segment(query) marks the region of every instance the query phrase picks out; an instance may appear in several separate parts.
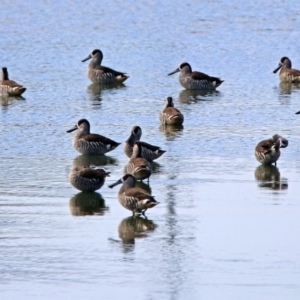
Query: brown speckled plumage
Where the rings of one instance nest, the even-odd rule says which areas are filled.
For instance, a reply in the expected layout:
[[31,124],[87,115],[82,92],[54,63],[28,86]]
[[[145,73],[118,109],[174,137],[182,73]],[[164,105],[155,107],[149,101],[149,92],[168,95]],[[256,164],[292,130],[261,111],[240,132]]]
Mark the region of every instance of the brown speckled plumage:
[[109,176],[110,172],[107,172],[103,169],[93,169],[86,167],[76,167],[71,170],[71,171],[69,175],[69,180],[72,185],[77,189],[83,191],[94,191],[100,189],[103,185],[107,176]]
[[291,60],[287,57],[282,57],[280,60],[278,67],[272,72],[275,73],[280,69],[279,77],[281,82],[298,83],[300,83],[300,71],[295,69],[292,69],[292,65]]
[[26,88],[14,81],[9,79],[8,72],[6,67],[3,67],[2,70],[2,79],[0,82],[0,91],[3,95],[14,96],[19,96],[23,94],[26,90]]
[[[143,142],[140,141],[141,151],[142,157],[147,159],[150,162],[158,158],[163,155],[166,151],[161,149],[160,147],[156,146]],[[133,147],[135,142],[140,140],[142,133],[142,129],[138,126],[134,126],[131,131],[131,133],[129,137],[125,142],[124,147],[124,153],[130,158],[131,158],[133,151]]]
[[69,133],[75,130],[78,130],[75,135],[73,139],[73,147],[79,152],[83,154],[101,155],[113,150],[121,144],[114,141],[101,135],[97,134],[90,133],[90,123],[85,119],[80,119],[75,126],[68,130],[67,133]]
[[255,156],[258,161],[263,164],[271,164],[275,163],[276,166],[276,162],[279,158],[281,153],[279,148],[284,148],[288,146],[288,140],[277,134],[272,137],[272,138],[259,142],[255,149]]
[[93,83],[106,84],[122,83],[130,77],[125,74],[127,73],[116,71],[105,66],[101,66],[101,61],[102,63],[103,56],[102,52],[98,49],[94,49],[88,57],[82,60],[82,62],[84,62],[90,59],[92,59],[93,60],[89,63],[88,70],[88,77]]
[[118,196],[119,201],[122,206],[131,211],[135,214],[140,214],[140,213],[144,214],[146,210],[155,206],[159,203],[155,199],[154,197],[144,190],[139,188],[135,187],[136,180],[135,177],[130,174],[126,174],[116,182],[108,186],[111,188],[119,184],[123,183],[123,184],[119,191]]
[[142,157],[142,152],[141,143],[138,141],[136,141],[133,148],[133,153],[130,160],[126,166],[125,165],[124,173],[133,175],[136,179],[137,180],[143,180],[149,178],[151,175],[152,171],[150,162],[146,159]]
[[191,65],[185,62],[181,64],[180,65],[177,69],[167,75],[171,75],[180,72],[179,81],[182,86],[187,89],[196,90],[214,90],[224,82],[219,78],[210,76],[204,73],[196,71],[192,71]]
[[182,113],[176,108],[174,107],[174,103],[172,97],[168,97],[167,99],[167,103],[163,111],[160,112],[159,118],[161,123],[167,125],[182,125],[184,121],[184,117]]

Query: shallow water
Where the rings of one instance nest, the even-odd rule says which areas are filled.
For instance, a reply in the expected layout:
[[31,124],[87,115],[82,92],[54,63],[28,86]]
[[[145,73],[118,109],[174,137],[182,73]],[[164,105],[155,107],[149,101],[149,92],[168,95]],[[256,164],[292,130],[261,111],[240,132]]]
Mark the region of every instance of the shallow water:
[[[103,4],[92,1],[56,1],[37,3],[2,1],[0,15],[2,65],[7,67],[11,78],[26,86],[27,90],[21,99],[0,97],[1,176],[0,185],[0,291],[1,299],[120,299],[134,296],[135,299],[298,299],[300,291],[300,244],[299,240],[300,210],[298,191],[300,163],[299,154],[300,137],[299,117],[293,113],[300,110],[300,87],[280,85],[278,76],[272,73],[282,56],[289,56],[295,68],[300,68],[299,52],[295,41],[299,40],[300,5],[297,1],[283,2],[268,1],[248,3],[235,1],[183,1],[149,2],[116,1]],[[120,178],[128,160],[120,146],[103,158],[82,156],[74,150],[71,143],[73,135],[65,132],[82,117],[90,120],[92,131],[122,142],[127,138],[133,125],[140,125],[143,131],[142,140],[160,146],[167,151],[156,163],[148,188],[161,204],[147,212],[148,220],[133,218],[117,201],[118,186],[111,190],[106,186]],[[93,48],[100,48],[104,55],[103,65],[128,73],[130,77],[123,85],[111,88],[100,88],[90,83],[86,75],[87,63],[80,62]],[[165,76],[184,61],[188,61],[192,68],[226,80],[215,92],[207,93],[183,90],[178,81],[178,75]],[[98,193],[82,193],[74,189],[68,181],[68,175],[73,165],[103,165],[112,174]],[[289,140],[289,147],[284,149],[276,167],[262,168],[253,156],[255,145],[277,132]],[[158,115],[169,95],[185,116],[183,127],[175,130],[159,124]]]

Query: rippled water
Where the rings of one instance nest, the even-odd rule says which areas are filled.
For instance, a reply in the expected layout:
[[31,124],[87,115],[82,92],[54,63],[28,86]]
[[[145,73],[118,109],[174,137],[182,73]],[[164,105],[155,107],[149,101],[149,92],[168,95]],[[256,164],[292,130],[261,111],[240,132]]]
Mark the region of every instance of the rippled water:
[[[293,113],[300,110],[300,87],[280,85],[278,76],[272,73],[282,56],[290,57],[295,68],[300,68],[298,42],[300,35],[300,5],[298,1],[196,1],[134,2],[58,1],[26,2],[20,1],[0,1],[0,53],[3,66],[7,67],[11,78],[28,87],[23,99],[0,98],[1,151],[0,210],[0,294],[3,299],[122,299],[130,297],[137,299],[299,299],[300,288],[299,195],[299,117]],[[148,188],[161,204],[147,212],[149,219],[133,218],[117,201],[118,186],[111,190],[106,186],[119,178],[128,160],[120,146],[104,158],[80,156],[71,146],[72,134],[65,134],[83,116],[91,122],[92,131],[122,142],[127,138],[133,125],[140,125],[143,130],[142,140],[158,145],[167,151],[157,162]],[[89,82],[86,75],[87,63],[80,62],[96,47],[104,52],[103,65],[128,73],[130,77],[122,86],[101,89]],[[184,61],[188,61],[193,68],[226,80],[215,93],[186,92],[178,82],[178,75],[166,76]],[[111,175],[99,193],[80,193],[68,183],[68,174],[74,164],[104,165]],[[265,168],[259,165],[253,155],[255,144],[276,133],[280,134],[289,140],[289,147],[284,149],[276,167]],[[184,127],[176,131],[159,125],[158,115],[169,95],[185,116]]]

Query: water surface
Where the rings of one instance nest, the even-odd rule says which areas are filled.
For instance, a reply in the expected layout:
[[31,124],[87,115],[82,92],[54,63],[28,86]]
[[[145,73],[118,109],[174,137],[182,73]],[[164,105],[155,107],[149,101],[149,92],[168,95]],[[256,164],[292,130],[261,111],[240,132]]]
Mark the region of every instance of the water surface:
[[[5,299],[124,299],[130,297],[144,299],[298,299],[300,291],[299,192],[299,116],[293,114],[300,109],[300,87],[279,84],[279,76],[272,73],[282,56],[290,57],[295,68],[300,68],[299,53],[296,42],[300,36],[300,4],[296,1],[261,1],[247,3],[239,1],[187,1],[143,2],[48,1],[33,3],[17,1],[1,1],[0,25],[2,66],[7,66],[11,78],[26,86],[27,90],[21,99],[0,98],[1,179],[0,184],[0,295]],[[84,157],[74,150],[71,143],[73,135],[65,132],[81,118],[88,118],[93,131],[122,142],[128,137],[132,126],[139,125],[143,131],[142,140],[160,146],[167,151],[157,162],[148,188],[161,204],[148,211],[148,219],[135,218],[119,204],[117,197],[118,187],[111,190],[106,186],[120,178],[128,160],[120,146],[104,158]],[[87,63],[80,62],[95,48],[102,49],[104,56],[103,65],[128,73],[130,77],[123,85],[112,88],[100,88],[90,83],[86,75]],[[82,193],[74,189],[68,181],[68,175],[73,165],[103,165],[111,174],[103,188],[95,194]],[[192,68],[226,80],[215,92],[207,93],[183,90],[178,81],[178,75],[166,76],[184,61],[190,62]],[[255,146],[260,140],[271,137],[276,132],[289,140],[289,147],[284,149],[276,168],[261,168],[253,154]],[[175,130],[159,124],[158,115],[169,95],[185,116],[183,127]]]

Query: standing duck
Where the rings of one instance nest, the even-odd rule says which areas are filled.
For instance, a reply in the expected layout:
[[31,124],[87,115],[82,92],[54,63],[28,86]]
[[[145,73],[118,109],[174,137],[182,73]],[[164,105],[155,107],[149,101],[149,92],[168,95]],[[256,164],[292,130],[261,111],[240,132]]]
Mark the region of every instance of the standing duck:
[[142,153],[142,148],[141,143],[140,141],[136,141],[133,148],[133,153],[130,160],[127,165],[126,165],[124,170],[125,174],[129,174],[133,175],[136,179],[137,180],[143,180],[148,178],[148,181],[152,173],[152,170],[150,162],[145,158],[143,158]]
[[123,184],[119,191],[118,196],[119,201],[122,206],[127,209],[133,212],[133,215],[138,214],[145,214],[146,210],[155,206],[160,203],[153,197],[147,192],[135,186],[136,181],[135,177],[130,174],[126,174],[120,179],[116,182],[108,186],[112,188],[117,185],[123,183]]
[[262,164],[271,164],[275,163],[275,167],[276,166],[276,162],[279,158],[281,153],[279,148],[286,148],[288,145],[288,140],[277,134],[275,134],[272,138],[259,142],[255,149],[255,156],[257,160],[258,161]]
[[159,118],[161,123],[167,125],[182,125],[184,121],[184,117],[182,113],[176,108],[174,107],[174,103],[172,97],[168,97],[167,99],[167,103],[163,111],[161,112],[160,113]]
[[[150,162],[158,158],[163,155],[166,151],[161,149],[160,147],[156,146],[143,142],[140,141],[141,149],[142,153],[142,157],[147,159]],[[134,126],[131,131],[131,133],[129,137],[125,142],[124,147],[124,153],[130,158],[131,158],[133,151],[134,144],[135,142],[140,140],[142,133],[141,127],[137,126]]]
[[212,77],[206,74],[200,72],[194,71],[192,73],[192,69],[190,65],[186,62],[185,62],[181,64],[180,65],[177,69],[167,75],[171,75],[180,72],[179,81],[182,86],[186,89],[193,90],[214,90],[223,83],[223,81],[216,77]]
[[107,172],[103,169],[93,169],[86,167],[76,167],[71,170],[71,171],[69,175],[69,180],[72,185],[77,189],[83,191],[89,191],[89,192],[98,190],[102,187],[105,181],[105,178],[110,176],[110,172]]
[[278,67],[273,71],[274,75],[280,68],[281,70],[279,76],[281,82],[298,83],[300,83],[300,71],[295,69],[292,69],[292,64],[291,60],[287,57],[282,57],[280,60]]
[[82,154],[102,155],[113,150],[121,144],[114,141],[101,135],[97,134],[90,133],[90,123],[85,119],[80,119],[76,125],[72,128],[67,131],[69,133],[73,131],[78,130],[73,139],[73,146],[76,150]]
[[8,72],[6,67],[3,67],[2,70],[2,79],[0,82],[0,92],[5,95],[12,96],[19,96],[23,94],[26,90],[26,88],[16,82],[12,80],[9,80],[9,77]]
[[125,73],[116,71],[107,67],[103,66],[101,66],[101,61],[102,63],[103,56],[102,52],[98,49],[94,50],[93,50],[89,56],[82,60],[82,62],[84,62],[90,59],[92,59],[88,67],[88,77],[93,83],[106,84],[122,83],[123,82],[130,77],[124,74],[127,74]]

